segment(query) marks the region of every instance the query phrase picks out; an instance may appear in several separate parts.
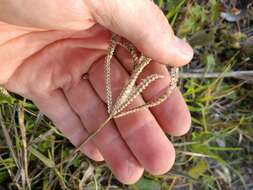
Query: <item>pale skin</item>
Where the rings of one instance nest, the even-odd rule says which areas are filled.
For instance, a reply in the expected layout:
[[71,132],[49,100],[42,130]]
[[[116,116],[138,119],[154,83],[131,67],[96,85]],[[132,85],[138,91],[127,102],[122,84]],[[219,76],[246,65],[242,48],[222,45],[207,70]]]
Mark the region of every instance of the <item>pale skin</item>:
[[[104,59],[112,32],[124,37],[133,43],[137,48],[155,61],[147,67],[141,76],[141,78],[154,73],[164,74],[165,78],[155,82],[139,97],[130,105],[135,107],[155,96],[159,96],[169,83],[170,78],[165,65],[180,66],[189,63],[193,55],[193,51],[187,43],[176,38],[171,28],[161,11],[149,0],[130,0],[126,1],[114,0],[65,0],[45,1],[19,0],[2,0],[0,9],[0,84],[9,90],[32,100],[44,114],[50,118],[56,126],[76,147],[108,117],[105,103],[104,64]],[[175,159],[175,151],[171,142],[166,138],[166,133],[175,136],[183,135],[189,130],[191,122],[190,114],[179,90],[175,90],[169,99],[157,107],[113,120],[93,139],[81,148],[81,152],[95,161],[105,160],[107,164],[119,181],[128,184],[135,183],[142,175],[144,170],[156,175],[165,174],[172,166]],[[130,73],[132,68],[129,62],[130,56],[126,50],[119,48],[116,54],[117,58],[112,61],[112,90],[114,99],[119,93]],[[89,79],[82,79],[85,74]]]

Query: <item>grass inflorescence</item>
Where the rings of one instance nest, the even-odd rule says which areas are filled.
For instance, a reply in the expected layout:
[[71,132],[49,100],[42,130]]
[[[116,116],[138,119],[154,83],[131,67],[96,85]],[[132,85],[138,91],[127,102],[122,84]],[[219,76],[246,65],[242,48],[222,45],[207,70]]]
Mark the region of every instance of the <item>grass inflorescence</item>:
[[[156,106],[162,103],[170,96],[172,92],[176,87],[178,80],[178,68],[174,67],[170,69],[170,73],[171,79],[166,92],[161,96],[156,99],[134,108],[132,108],[129,110],[125,110],[130,103],[138,96],[153,82],[164,77],[163,75],[153,74],[149,75],[144,79],[136,86],[136,82],[145,67],[149,65],[151,61],[151,59],[143,55],[138,56],[136,48],[129,42],[121,42],[120,37],[113,33],[112,39],[109,46],[107,55],[105,59],[105,64],[104,68],[105,74],[106,104],[107,102],[108,117],[94,132],[87,137],[84,141],[76,150],[77,152],[85,144],[101,131],[111,119],[122,117],[136,112]],[[132,63],[134,67],[131,73],[131,75],[127,83],[123,88],[121,92],[117,98],[114,105],[112,101],[111,78],[111,61],[118,45],[125,48],[126,48],[132,56]]]

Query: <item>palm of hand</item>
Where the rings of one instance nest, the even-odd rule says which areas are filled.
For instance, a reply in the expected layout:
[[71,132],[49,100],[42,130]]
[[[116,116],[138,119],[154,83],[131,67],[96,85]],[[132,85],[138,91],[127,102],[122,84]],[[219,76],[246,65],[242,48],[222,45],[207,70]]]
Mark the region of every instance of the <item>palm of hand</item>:
[[[2,50],[9,52],[9,56],[5,56],[4,60],[12,65],[18,65],[14,72],[9,72],[10,78],[5,83],[6,88],[29,98],[46,114],[72,143],[77,146],[108,117],[105,104],[104,65],[104,59],[111,35],[107,30],[100,26],[95,26],[88,30],[80,32],[46,31],[29,32],[7,42],[2,46]],[[189,129],[190,117],[180,92],[176,90],[169,99],[160,106],[111,121],[93,140],[81,148],[82,152],[94,160],[105,160],[117,178],[124,183],[134,183],[142,174],[144,169],[154,174],[161,174],[169,170],[173,163],[175,158],[174,148],[162,130],[173,135],[182,135]],[[118,48],[117,55],[112,64],[112,81],[113,101],[117,96],[128,77],[128,73],[132,68],[129,62],[130,56],[124,49]],[[159,95],[167,86],[170,79],[166,67],[156,63],[150,64],[140,78],[144,77],[152,73],[158,73],[166,76],[165,78],[152,84],[149,90],[145,90],[142,97],[138,97],[131,105],[135,107],[152,98]],[[83,79],[84,74],[89,79]]]

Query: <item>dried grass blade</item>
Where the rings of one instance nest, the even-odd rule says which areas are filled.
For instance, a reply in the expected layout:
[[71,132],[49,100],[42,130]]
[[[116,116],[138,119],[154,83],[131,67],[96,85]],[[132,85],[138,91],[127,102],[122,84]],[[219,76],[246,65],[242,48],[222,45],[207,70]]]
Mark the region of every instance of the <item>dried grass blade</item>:
[[14,148],[13,148],[14,146],[12,142],[11,138],[7,129],[5,125],[1,111],[0,109],[0,124],[2,128],[3,134],[5,138],[7,145],[10,151],[10,153],[12,157],[13,158],[16,165],[20,170],[21,167],[16,154]]
[[22,180],[24,187],[27,185],[27,189],[31,189],[30,178],[29,180],[28,165],[28,161],[27,146],[26,129],[24,121],[25,120],[24,115],[24,108],[22,104],[19,105],[18,117],[19,125],[20,129],[23,148],[23,167],[21,168],[22,174]]

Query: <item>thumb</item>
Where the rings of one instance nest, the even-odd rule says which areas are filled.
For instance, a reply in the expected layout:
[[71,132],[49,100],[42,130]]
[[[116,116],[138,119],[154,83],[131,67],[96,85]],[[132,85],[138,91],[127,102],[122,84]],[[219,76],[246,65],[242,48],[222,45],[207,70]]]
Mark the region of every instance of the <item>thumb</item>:
[[125,1],[117,0],[87,0],[86,2],[91,12],[91,13],[98,23],[129,40],[142,52],[153,59],[162,63],[166,63],[172,66],[181,66],[190,62],[193,56],[193,51],[189,44],[175,36],[166,18],[160,9],[150,0],[129,0]]

